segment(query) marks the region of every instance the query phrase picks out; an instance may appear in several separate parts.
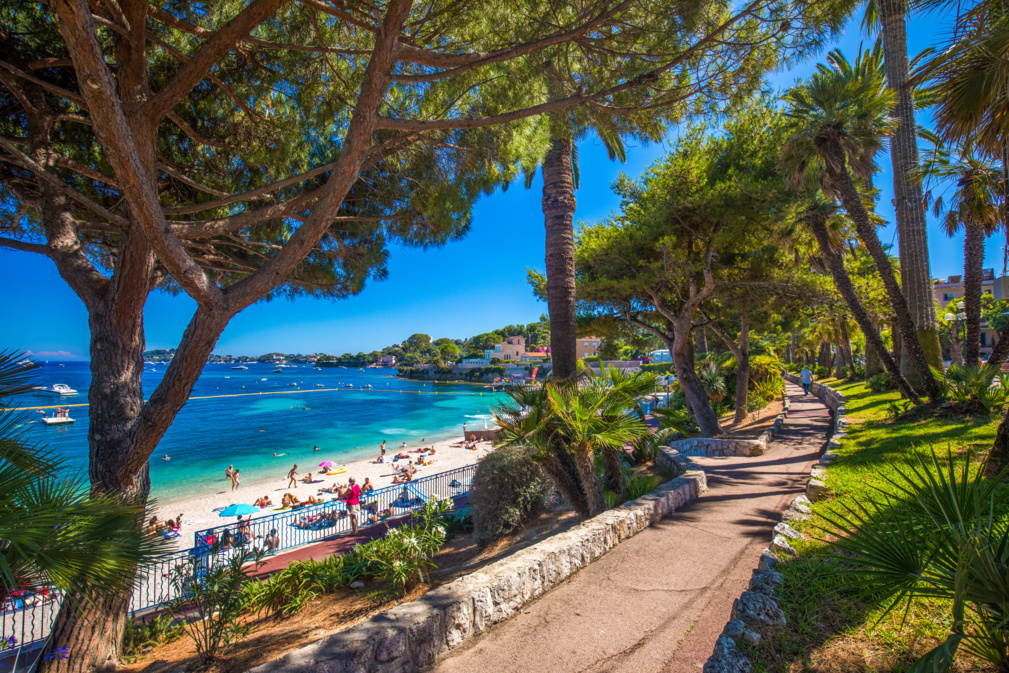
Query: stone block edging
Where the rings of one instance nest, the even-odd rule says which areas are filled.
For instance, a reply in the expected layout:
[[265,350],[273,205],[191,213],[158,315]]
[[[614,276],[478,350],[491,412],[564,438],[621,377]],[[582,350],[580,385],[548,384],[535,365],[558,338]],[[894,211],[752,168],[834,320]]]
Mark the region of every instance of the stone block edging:
[[[775,571],[780,556],[793,557],[799,555],[787,540],[802,538],[802,534],[792,528],[790,524],[811,519],[810,503],[826,496],[825,476],[827,468],[837,455],[834,449],[840,447],[846,428],[844,395],[838,391],[814,381],[809,391],[834,412],[833,432],[818,465],[812,468],[805,495],[798,496],[792,500],[789,507],[782,515],[782,522],[775,526],[771,544],[762,552],[758,566],[753,572],[748,588],[734,603],[729,621],[716,642],[713,653],[705,663],[702,673],[749,673],[753,666],[738,646],[742,643],[758,644],[761,638],[760,628],[780,628],[787,624],[777,602],[777,592],[783,580],[782,575]],[[795,384],[801,384],[799,377],[793,374],[786,374],[785,378]]]
[[[668,448],[682,455],[689,456],[722,457],[727,456],[742,456],[746,457],[762,455],[766,452],[768,443],[779,433],[787,416],[789,405],[787,398],[783,402],[783,410],[775,418],[773,424],[756,439],[696,438],[678,440],[670,443]],[[659,466],[662,467],[663,456],[660,449]]]
[[250,673],[407,673],[422,670],[494,624],[506,620],[524,606],[627,539],[699,496],[707,487],[704,471],[685,456],[667,449],[660,452],[660,467],[674,478],[644,496],[592,518],[567,531],[519,551],[466,576],[435,589],[413,601],[404,603],[362,622],[252,669]]

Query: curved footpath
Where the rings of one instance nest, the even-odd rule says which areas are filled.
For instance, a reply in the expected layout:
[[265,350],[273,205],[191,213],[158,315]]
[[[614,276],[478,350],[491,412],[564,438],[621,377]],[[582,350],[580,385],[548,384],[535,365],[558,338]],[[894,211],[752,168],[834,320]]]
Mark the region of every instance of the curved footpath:
[[705,468],[709,490],[694,502],[634,536],[529,605],[520,614],[492,628],[433,667],[435,673],[600,673],[700,672],[729,617],[732,603],[745,590],[763,549],[771,543],[773,528],[791,499],[804,492],[807,474],[826,444],[831,421],[829,410],[816,397],[803,395],[800,387],[787,383],[791,407],[781,433],[769,444],[766,454],[757,457],[691,458]]

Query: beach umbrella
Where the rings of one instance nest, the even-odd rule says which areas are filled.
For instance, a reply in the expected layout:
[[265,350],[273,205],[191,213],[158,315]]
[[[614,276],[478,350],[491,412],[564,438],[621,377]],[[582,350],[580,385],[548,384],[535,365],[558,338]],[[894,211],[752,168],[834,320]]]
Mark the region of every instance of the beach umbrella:
[[320,467],[327,468],[333,467],[337,465],[337,464],[332,461],[328,460],[325,460],[319,464]]
[[219,513],[219,517],[233,517],[245,515],[250,515],[259,512],[259,508],[252,505],[244,504],[230,505]]

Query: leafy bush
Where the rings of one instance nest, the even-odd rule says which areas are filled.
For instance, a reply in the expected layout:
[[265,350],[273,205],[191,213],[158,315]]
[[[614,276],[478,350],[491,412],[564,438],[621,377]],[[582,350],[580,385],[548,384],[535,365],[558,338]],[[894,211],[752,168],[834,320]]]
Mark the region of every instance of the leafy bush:
[[663,363],[650,363],[642,364],[640,368],[642,371],[651,372],[657,374],[675,374],[675,368],[673,362],[667,362]]
[[755,355],[750,358],[750,377],[751,381],[760,381],[772,379],[781,380],[781,372],[784,368],[783,363],[777,357],[770,355],[763,354],[761,355]]
[[950,604],[950,633],[947,639],[922,657],[909,671],[943,672],[950,670],[959,648],[1006,671],[1009,666],[1009,628],[1006,611],[1009,600],[1009,521],[1006,517],[1009,491],[997,487],[1006,473],[991,481],[983,480],[984,467],[971,473],[971,460],[955,461],[950,451],[943,460],[918,455],[892,478],[884,476],[889,487],[857,508],[822,513],[832,527],[827,531],[838,538],[834,548],[847,580],[859,583],[889,600],[888,612],[918,597],[945,599]]
[[722,370],[716,363],[712,363],[699,370],[698,374],[701,384],[713,405],[717,405],[723,402],[725,398],[727,389],[724,375]]
[[895,387],[889,374],[885,372],[881,372],[869,378],[866,383],[867,387],[873,392],[876,393],[894,389]]
[[353,567],[348,561],[353,558],[353,554],[328,557],[322,561],[308,560],[291,562],[287,567],[264,580],[256,580],[246,583],[243,587],[243,601],[246,609],[255,612],[265,610],[269,613],[278,612],[287,615],[299,610],[312,600],[323,594],[332,592],[351,583],[365,573],[361,567]]
[[121,650],[124,656],[129,657],[140,653],[143,648],[172,642],[183,635],[183,630],[181,626],[175,623],[172,614],[162,613],[146,621],[135,619],[129,619],[125,622],[121,644]]
[[250,571],[261,566],[263,551],[246,546],[237,547],[228,558],[223,558],[221,542],[211,546],[208,554],[188,558],[172,569],[169,577],[177,597],[167,603],[168,611],[179,619],[184,630],[194,641],[198,659],[205,665],[215,660],[221,649],[244,637],[250,627],[237,619],[245,607],[242,586],[248,581]]
[[753,396],[767,402],[781,397],[785,390],[784,379],[779,376],[773,376],[753,383]]
[[841,379],[847,379],[849,374],[849,366],[840,366],[835,370],[835,374],[836,378]]
[[443,523],[446,530],[446,541],[452,540],[458,535],[472,532],[474,529],[472,511],[470,507],[466,507],[456,512],[447,514],[444,518]]
[[358,547],[360,555],[369,562],[370,571],[378,578],[389,581],[404,593],[413,586],[426,580],[425,573],[435,566],[433,558],[445,543],[446,530],[442,523],[445,514],[452,506],[451,500],[433,498],[415,515],[416,523],[388,529],[385,538],[372,541]]
[[866,376],[866,371],[864,366],[859,364],[854,364],[850,369],[848,373],[848,378],[851,380],[864,380]]
[[[941,379],[944,397],[956,403],[962,413],[973,413],[980,412],[989,413],[1006,405],[1009,400],[1009,377],[1005,377],[994,370],[984,366],[952,364]],[[996,383],[996,373],[999,377]]]
[[630,478],[625,480],[624,487],[624,495],[627,500],[633,500],[649,493],[657,487],[662,481],[662,477],[658,475],[635,475]]
[[816,379],[823,379],[829,376],[830,371],[827,367],[821,366],[816,366],[813,372]]
[[540,465],[534,459],[531,447],[520,445],[500,446],[480,461],[474,477],[470,496],[474,529],[474,540],[482,546],[516,530],[542,511],[545,498],[551,488],[551,481]]

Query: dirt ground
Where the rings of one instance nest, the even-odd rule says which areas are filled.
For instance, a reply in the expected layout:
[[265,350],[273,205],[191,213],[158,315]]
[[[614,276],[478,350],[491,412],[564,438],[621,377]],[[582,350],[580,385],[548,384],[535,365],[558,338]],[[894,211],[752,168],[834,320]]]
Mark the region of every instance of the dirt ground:
[[733,427],[732,423],[734,415],[730,413],[719,419],[720,424],[723,429],[724,437],[729,437],[741,439],[756,439],[768,428],[772,425],[777,415],[782,412],[783,404],[781,400],[777,400],[770,403],[762,409],[749,414],[744,422]]
[[[578,523],[578,517],[570,510],[544,513],[519,535],[503,539],[483,549],[476,546],[470,534],[460,535],[446,544],[435,558],[438,568],[433,574],[433,585],[419,585],[403,597],[394,594],[388,585],[371,581],[361,590],[346,589],[320,597],[298,612],[286,617],[278,614],[262,617],[251,615],[244,617],[252,628],[243,640],[225,652],[225,656],[206,670],[210,673],[240,673],[362,621],[401,602],[414,600],[429,590],[572,527]],[[189,637],[183,636],[171,642],[163,643],[130,659],[123,671],[127,673],[166,673],[180,669],[194,670],[197,666],[195,649]]]

